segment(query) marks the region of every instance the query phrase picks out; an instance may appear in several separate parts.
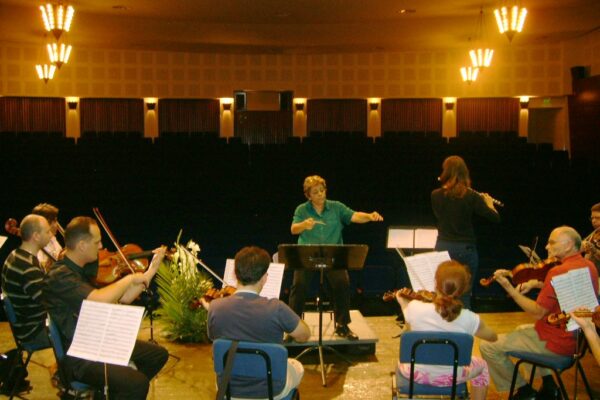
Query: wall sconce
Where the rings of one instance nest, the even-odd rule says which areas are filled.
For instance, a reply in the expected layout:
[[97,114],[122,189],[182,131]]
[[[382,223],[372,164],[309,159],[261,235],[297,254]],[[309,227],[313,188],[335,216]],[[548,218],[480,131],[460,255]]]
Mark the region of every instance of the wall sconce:
[[223,103],[222,106],[223,106],[223,110],[226,111],[230,111],[232,106],[232,104],[230,103]]
[[76,110],[77,108],[77,101],[68,101],[67,103],[69,111],[70,110]]
[[296,103],[295,106],[296,106],[296,110],[299,111],[303,111],[304,109],[304,103]]
[[520,97],[519,101],[521,109],[528,109],[529,103],[529,97],[527,96],[524,96]]
[[147,102],[146,105],[146,107],[148,111],[152,111],[155,110],[156,106],[156,103],[152,102]]
[[369,107],[371,111],[377,111],[379,106],[379,103],[375,102],[371,102],[370,104],[369,102]]
[[452,111],[454,108],[455,103],[451,102],[447,102],[443,104],[445,104],[445,109],[448,111]]

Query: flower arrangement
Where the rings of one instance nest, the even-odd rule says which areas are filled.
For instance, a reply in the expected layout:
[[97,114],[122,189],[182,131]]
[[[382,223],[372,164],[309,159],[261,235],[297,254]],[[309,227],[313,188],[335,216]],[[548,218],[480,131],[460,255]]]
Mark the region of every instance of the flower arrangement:
[[196,257],[201,248],[191,240],[183,247],[179,242],[181,231],[175,244],[175,251],[172,257],[168,259],[160,266],[156,278],[160,300],[160,307],[157,312],[165,323],[162,335],[169,340],[187,342],[208,342],[207,331],[207,312],[203,307],[199,306],[197,301],[213,286],[212,280],[205,274],[198,270],[196,263]]

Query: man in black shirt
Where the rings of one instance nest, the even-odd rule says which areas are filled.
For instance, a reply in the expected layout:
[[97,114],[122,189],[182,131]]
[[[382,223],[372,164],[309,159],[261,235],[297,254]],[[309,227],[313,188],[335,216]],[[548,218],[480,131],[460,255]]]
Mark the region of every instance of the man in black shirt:
[[2,292],[10,299],[15,312],[16,322],[12,327],[15,335],[19,340],[38,345],[42,348],[50,345],[47,334],[44,328],[46,316],[46,312],[41,302],[44,275],[44,271],[40,265],[36,255],[49,241],[53,235],[49,224],[45,218],[38,215],[27,215],[20,224],[20,233],[22,241],[20,247],[11,252],[4,264],[2,271]]
[[[128,304],[135,300],[148,285],[155,274],[165,254],[165,248],[157,249],[149,267],[146,272],[127,275],[111,284],[100,288],[94,287],[88,280],[84,267],[98,260],[98,250],[102,247],[100,230],[95,220],[88,217],[76,217],[68,225],[65,231],[65,239],[66,253],[64,259],[55,263],[45,279],[44,300],[51,318],[58,326],[65,346],[68,350],[73,338],[81,305],[84,299],[107,303],[117,303]],[[163,347],[137,340],[131,358],[137,369],[109,364],[107,366],[107,375],[110,398],[119,399],[145,399],[149,388],[149,381],[157,374],[167,361],[168,353]],[[104,364],[66,356],[64,366],[68,377],[90,385],[100,389],[104,384],[105,375]]]

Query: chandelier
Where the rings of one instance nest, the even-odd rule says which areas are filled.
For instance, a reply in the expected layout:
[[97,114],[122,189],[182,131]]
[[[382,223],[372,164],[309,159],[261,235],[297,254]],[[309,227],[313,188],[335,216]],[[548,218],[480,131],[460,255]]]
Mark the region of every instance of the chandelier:
[[52,32],[56,39],[58,41],[63,32],[68,32],[71,24],[74,12],[74,8],[70,5],[66,7],[61,4],[52,4],[48,3],[44,6],[39,6],[42,13],[42,17],[45,27],[48,32]]
[[56,66],[54,65],[42,64],[44,65],[37,65],[35,66],[39,79],[44,80],[44,83],[46,83],[50,80],[53,79],[55,71],[56,71]]
[[527,9],[514,4],[510,9],[510,14],[508,9],[505,5],[499,9],[495,9],[494,12],[500,33],[506,35],[511,43],[514,36],[517,32],[521,32],[524,24],[527,13]]
[[461,67],[460,70],[462,76],[463,82],[467,82],[469,84],[476,81],[479,72],[479,68],[470,66],[466,67]]
[[471,60],[473,68],[478,68],[482,69],[490,66],[493,56],[494,50],[490,48],[485,47],[484,39],[485,33],[485,27],[483,9],[480,9],[478,20],[478,24],[476,42],[480,42],[477,44],[483,44],[484,46],[470,50],[469,53]]
[[54,65],[59,69],[62,65],[67,63],[69,59],[72,47],[71,45],[66,45],[62,42],[59,46],[56,42],[51,44],[49,42],[47,45],[47,49],[50,62]]

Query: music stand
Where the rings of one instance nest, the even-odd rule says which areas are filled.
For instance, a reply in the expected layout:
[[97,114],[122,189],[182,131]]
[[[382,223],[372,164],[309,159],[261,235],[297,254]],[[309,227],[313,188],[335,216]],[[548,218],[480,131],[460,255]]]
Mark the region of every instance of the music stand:
[[323,354],[323,350],[329,350],[337,355],[352,366],[353,363],[335,349],[330,346],[324,346],[322,342],[322,315],[323,311],[322,304],[323,282],[324,271],[328,269],[362,269],[368,252],[368,245],[306,245],[282,244],[278,246],[279,262],[284,263],[288,269],[304,269],[308,270],[319,271],[319,283],[317,299],[317,308],[319,316],[319,325],[318,329],[319,333],[317,346],[312,346],[302,351],[295,359],[298,359],[314,350],[318,350],[323,387],[327,386],[324,364]]

